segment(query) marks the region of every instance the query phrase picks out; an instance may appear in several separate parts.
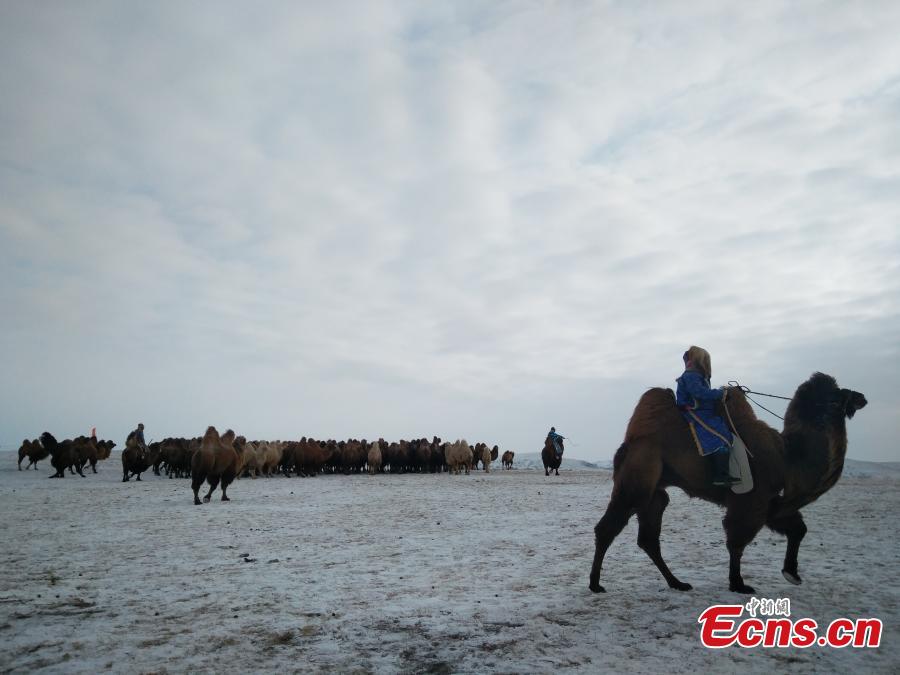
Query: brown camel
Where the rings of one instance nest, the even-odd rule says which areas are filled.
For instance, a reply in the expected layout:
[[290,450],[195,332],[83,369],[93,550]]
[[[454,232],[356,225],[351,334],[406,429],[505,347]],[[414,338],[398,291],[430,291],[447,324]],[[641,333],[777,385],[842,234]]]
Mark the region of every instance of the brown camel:
[[29,440],[25,438],[19,450],[18,468],[21,470],[21,462],[27,457],[29,461],[26,467],[26,471],[33,466],[37,471],[37,463],[50,455],[49,451],[43,447],[38,439]]
[[98,452],[97,460],[104,460],[109,459],[111,452],[112,448],[116,447],[116,442],[109,440],[101,440],[97,442]]
[[[542,460],[545,468],[545,476],[549,476],[551,471],[555,471],[556,475],[559,475],[558,470],[561,464],[562,456],[556,453],[553,442],[549,436],[545,440],[544,448],[541,453]],[[560,438],[559,440],[560,448],[564,450],[564,441]]]
[[[22,470],[21,466],[21,462],[28,456],[31,451],[31,445],[32,441],[28,439],[24,439],[18,451],[18,470]],[[26,471],[31,465],[30,461],[26,468]]]
[[93,473],[97,473],[96,465],[99,458],[99,449],[97,439],[93,437],[79,436],[73,442],[75,446],[78,464],[83,471],[89,462]]
[[205,480],[209,483],[210,489],[202,501],[209,502],[212,494],[221,481],[222,495],[221,501],[229,501],[227,494],[227,488],[235,478],[239,468],[239,458],[233,444],[235,439],[235,432],[230,429],[220,436],[214,426],[209,426],[202,440],[200,449],[194,453],[191,461],[192,485],[195,506],[202,504],[197,493]]
[[691,586],[677,579],[664,561],[660,549],[661,518],[669,500],[665,487],[677,486],[688,494],[726,507],[723,525],[730,558],[729,590],[751,594],[755,590],[744,583],[741,573],[742,552],[764,525],[788,538],[782,574],[791,583],[800,584],[797,562],[798,549],[807,529],[799,511],[834,485],[841,473],[847,448],[846,420],[868,403],[862,393],[839,388],[833,377],[817,372],[797,389],[785,415],[784,429],[781,434],[757,419],[739,387],[727,390],[727,411],[750,452],[754,489],[738,496],[728,488],[711,485],[712,468],[699,454],[670,389],[652,388],[640,398],[627,428],[625,438],[614,458],[613,488],[607,510],[595,528],[596,546],[589,586],[593,592],[604,592],[598,580],[606,551],[634,512],[639,516],[638,544],[657,566],[671,588],[690,591]]
[[514,458],[514,452],[508,450],[503,453],[502,458],[503,469],[512,469],[513,462]]

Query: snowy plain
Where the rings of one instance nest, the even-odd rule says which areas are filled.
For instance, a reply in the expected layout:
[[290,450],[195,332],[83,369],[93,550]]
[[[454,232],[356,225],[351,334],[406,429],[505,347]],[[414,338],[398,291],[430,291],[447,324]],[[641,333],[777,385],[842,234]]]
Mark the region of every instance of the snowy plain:
[[843,478],[834,489],[803,511],[810,530],[799,553],[803,586],[793,587],[780,576],[785,540],[765,529],[744,554],[744,576],[762,598],[790,598],[793,619],[878,618],[885,623],[880,649],[706,649],[700,645],[698,615],[713,603],[737,604],[748,599],[727,591],[727,560],[719,508],[672,490],[662,532],[663,552],[674,572],[695,587],[687,593],[670,590],[637,543],[634,519],[610,549],[601,579],[609,593],[594,595],[586,588],[593,551],[593,527],[603,512],[612,486],[609,470],[564,467],[558,478],[533,469],[495,470],[488,474],[325,475],[314,478],[241,479],[229,491],[232,501],[193,506],[189,481],[145,474],[141,482],[122,483],[118,452],[93,475],[47,480],[52,470],[45,460],[38,471],[16,471],[15,453],[0,453],[0,525],[3,575],[0,579],[0,672],[90,673],[275,672],[477,673],[626,672],[896,672],[900,670],[898,556],[900,549],[900,471],[872,467]]

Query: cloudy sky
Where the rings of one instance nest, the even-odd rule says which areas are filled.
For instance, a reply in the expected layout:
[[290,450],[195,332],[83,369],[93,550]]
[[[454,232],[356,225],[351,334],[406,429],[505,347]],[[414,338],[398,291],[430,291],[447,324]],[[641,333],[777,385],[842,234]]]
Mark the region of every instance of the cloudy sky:
[[0,394],[0,442],[5,448],[46,429],[65,437],[97,430],[119,441],[141,420],[149,438],[200,434],[209,423],[257,438],[439,436],[488,441],[519,452],[537,452],[551,423],[571,439],[570,455],[597,460],[612,456],[639,395],[649,386],[674,386],[685,347],[697,343],[712,352],[714,386],[735,379],[759,391],[788,395],[817,369],[866,394],[871,404],[850,423],[850,458],[900,461],[900,4],[894,2],[245,2],[23,2],[0,3],[0,355],[5,386]]

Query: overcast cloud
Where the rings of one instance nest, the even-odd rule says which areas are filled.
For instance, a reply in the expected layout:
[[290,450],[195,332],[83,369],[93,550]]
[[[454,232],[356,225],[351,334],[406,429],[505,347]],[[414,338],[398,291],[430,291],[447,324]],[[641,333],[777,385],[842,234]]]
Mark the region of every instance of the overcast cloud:
[[64,437],[97,430],[119,441],[141,420],[149,438],[200,434],[211,423],[255,438],[440,436],[485,441],[521,452],[537,451],[551,423],[574,440],[568,453],[587,459],[610,458],[645,387],[674,386],[685,347],[697,343],[712,352],[714,386],[735,378],[757,390],[788,395],[816,369],[867,395],[871,405],[850,423],[851,458],[900,461],[900,4],[893,2],[620,3],[616,2],[335,2],[322,3],[4,2],[0,7],[0,300],[3,312],[0,444],[14,446],[46,429]]

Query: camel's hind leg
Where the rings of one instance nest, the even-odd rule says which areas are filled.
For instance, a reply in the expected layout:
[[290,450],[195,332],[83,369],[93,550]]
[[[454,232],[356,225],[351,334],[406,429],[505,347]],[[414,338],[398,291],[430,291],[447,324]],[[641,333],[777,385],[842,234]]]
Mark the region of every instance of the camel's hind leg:
[[647,507],[638,512],[639,529],[638,536],[638,546],[646,552],[662,574],[671,588],[682,591],[692,590],[692,586],[677,579],[667,566],[661,554],[660,537],[663,513],[669,502],[669,498],[665,490],[657,489]]
[[222,476],[221,483],[222,494],[221,501],[230,501],[230,499],[226,493],[228,486],[233,482],[234,478],[234,473],[227,473]]
[[633,512],[628,509],[624,504],[617,500],[614,496],[611,500],[604,515],[595,527],[595,553],[589,580],[589,589],[594,592],[605,592],[605,588],[599,584],[600,572],[605,554],[614,539],[624,528]]
[[656,490],[662,471],[662,463],[659,448],[649,443],[636,443],[625,450],[626,454],[621,465],[614,475],[614,486],[608,507],[604,515],[595,527],[595,554],[589,578],[589,589],[594,592],[606,592],[599,583],[600,572],[606,552],[614,539],[620,533],[634,513],[647,509]]
[[206,474],[195,470],[192,473],[192,485],[191,485],[194,496],[194,505],[201,505],[202,503],[199,498],[199,490],[206,478]]
[[729,590],[747,594],[754,594],[756,589],[745,584],[742,577],[741,568],[742,556],[745,548],[754,538],[765,523],[765,512],[757,506],[745,502],[737,506],[730,504],[722,523],[726,533],[726,543],[729,554]]

